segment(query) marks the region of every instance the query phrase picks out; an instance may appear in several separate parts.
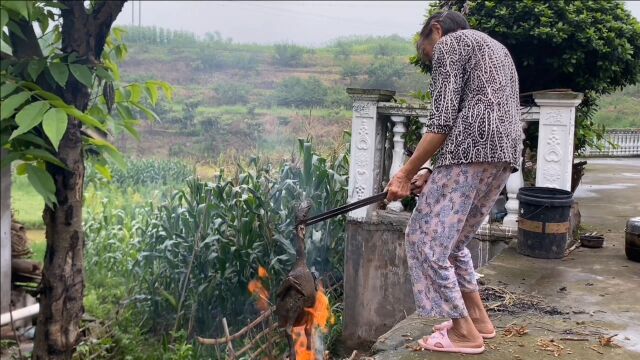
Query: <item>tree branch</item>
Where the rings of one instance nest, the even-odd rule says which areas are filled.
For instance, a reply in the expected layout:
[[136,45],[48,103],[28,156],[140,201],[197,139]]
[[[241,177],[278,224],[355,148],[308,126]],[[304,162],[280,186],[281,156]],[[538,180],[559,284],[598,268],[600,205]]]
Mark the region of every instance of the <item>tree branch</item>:
[[93,23],[95,31],[94,33],[95,39],[94,56],[96,59],[100,59],[106,40],[112,25],[118,15],[122,9],[126,0],[121,0],[117,1],[103,1],[97,5],[93,17]]
[[118,1],[104,1],[97,4],[94,13],[93,18],[96,26],[101,26],[108,23],[109,28],[113,22],[122,9],[126,0],[120,0]]

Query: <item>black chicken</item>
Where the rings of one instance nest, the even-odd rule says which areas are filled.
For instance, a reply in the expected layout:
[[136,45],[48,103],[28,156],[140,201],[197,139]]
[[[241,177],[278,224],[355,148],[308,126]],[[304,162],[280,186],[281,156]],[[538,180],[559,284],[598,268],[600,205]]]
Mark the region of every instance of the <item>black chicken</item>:
[[312,346],[312,327],[313,323],[312,314],[305,310],[305,308],[311,308],[315,306],[317,287],[316,278],[313,273],[309,270],[306,263],[305,242],[305,226],[302,222],[307,218],[311,205],[310,201],[306,201],[301,203],[296,213],[296,231],[293,241],[295,245],[296,257],[296,261],[292,269],[281,285],[276,294],[276,304],[275,313],[278,318],[278,323],[280,327],[285,329],[287,339],[290,349],[290,360],[296,360],[294,343],[292,335],[292,327],[305,326],[305,334],[307,341],[307,350],[311,350]]

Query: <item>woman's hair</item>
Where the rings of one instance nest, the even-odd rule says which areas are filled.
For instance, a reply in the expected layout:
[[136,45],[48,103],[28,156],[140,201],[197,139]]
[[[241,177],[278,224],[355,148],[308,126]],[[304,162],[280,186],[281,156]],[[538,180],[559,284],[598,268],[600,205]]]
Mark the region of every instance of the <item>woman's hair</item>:
[[469,24],[466,19],[461,13],[454,11],[442,11],[434,14],[428,18],[420,33],[420,38],[427,39],[431,34],[433,30],[432,26],[435,22],[440,25],[443,32],[443,36],[460,30],[470,29]]

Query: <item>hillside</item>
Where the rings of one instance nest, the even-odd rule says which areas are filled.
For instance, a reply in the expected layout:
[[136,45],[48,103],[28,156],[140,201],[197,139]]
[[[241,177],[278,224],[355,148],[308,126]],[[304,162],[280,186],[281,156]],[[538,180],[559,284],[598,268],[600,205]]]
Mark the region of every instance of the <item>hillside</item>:
[[[155,109],[162,121],[143,126],[142,142],[138,143],[132,139],[120,138],[117,143],[128,152],[145,157],[181,157],[213,163],[223,158],[230,162],[238,155],[260,153],[272,156],[289,156],[295,149],[297,138],[312,136],[319,147],[328,147],[343,142],[343,133],[350,128],[350,100],[345,91],[346,86],[395,89],[403,98],[428,86],[428,78],[408,63],[408,59],[415,51],[411,40],[397,36],[379,37],[355,37],[338,39],[321,48],[307,48],[289,44],[274,45],[236,44],[217,33],[198,39],[194,34],[152,27],[126,28],[126,41],[129,46],[128,58],[122,65],[123,78],[127,81],[165,80],[175,87],[175,102],[162,104]],[[639,87],[635,86],[602,98],[595,121],[610,127],[640,127]]]

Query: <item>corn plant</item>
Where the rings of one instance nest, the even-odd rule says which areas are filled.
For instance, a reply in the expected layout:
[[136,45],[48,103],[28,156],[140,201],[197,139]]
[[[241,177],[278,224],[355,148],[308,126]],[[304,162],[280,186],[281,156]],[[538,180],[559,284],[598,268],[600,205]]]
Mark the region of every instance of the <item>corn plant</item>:
[[[158,335],[184,331],[190,336],[221,336],[220,320],[225,316],[232,328],[240,327],[257,315],[254,302],[247,290],[248,281],[257,278],[258,265],[266,267],[269,273],[265,286],[273,292],[293,264],[295,253],[291,240],[294,233],[294,213],[297,202],[306,197],[313,201],[315,214],[345,203],[348,166],[348,155],[337,151],[326,158],[314,152],[309,141],[300,141],[300,156],[298,161],[287,162],[275,167],[257,157],[251,158],[246,166],[238,164],[233,176],[220,175],[212,183],[190,178],[184,185],[160,200],[134,206],[111,207],[109,200],[94,207],[99,209],[88,213],[86,224],[88,247],[87,259],[90,268],[108,277],[125,278],[130,287],[126,292],[131,299],[136,299],[137,313],[145,328]],[[344,219],[336,219],[314,226],[307,239],[309,256],[319,273],[331,271],[340,273],[344,239]],[[128,189],[121,189],[121,194],[133,198]]]

